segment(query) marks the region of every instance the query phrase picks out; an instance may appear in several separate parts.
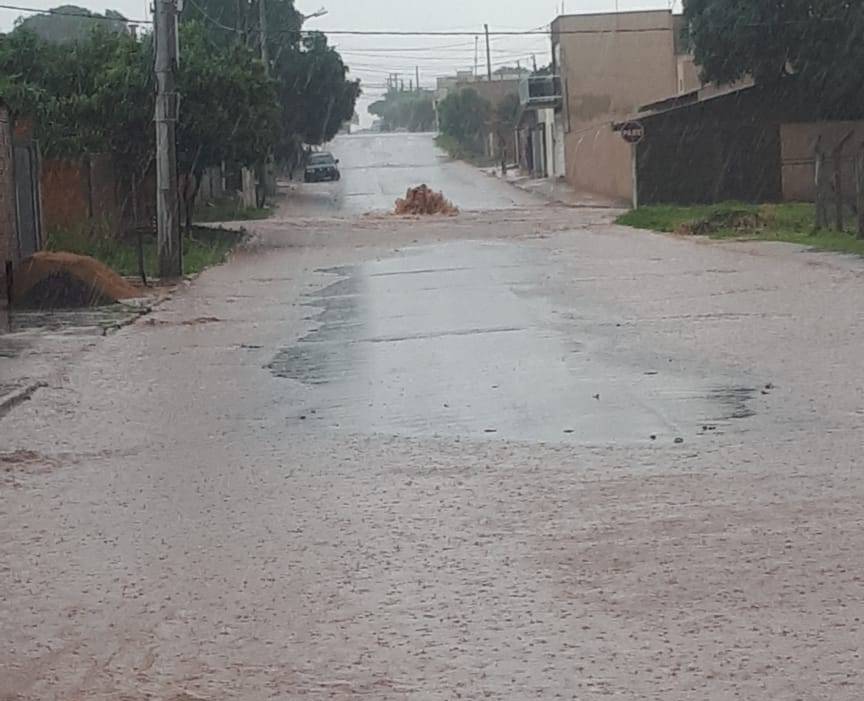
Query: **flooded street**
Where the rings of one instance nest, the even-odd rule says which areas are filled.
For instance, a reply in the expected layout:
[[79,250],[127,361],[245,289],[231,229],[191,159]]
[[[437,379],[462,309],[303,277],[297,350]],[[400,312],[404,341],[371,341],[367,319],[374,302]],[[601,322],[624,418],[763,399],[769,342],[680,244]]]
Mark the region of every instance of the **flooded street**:
[[323,271],[338,280],[307,296],[312,318],[319,327],[279,353],[269,366],[275,375],[314,386],[318,409],[313,422],[360,432],[477,437],[494,433],[503,439],[628,444],[696,435],[751,416],[752,376],[715,368],[713,373],[685,371],[651,349],[618,347],[622,324],[586,297],[575,314],[550,302],[545,287],[550,264],[546,251],[500,242],[460,242],[414,249],[402,256]]
[[[62,357],[34,364],[32,379],[48,383],[0,419],[0,700],[103,699],[113,701],[250,699],[662,699],[666,701],[808,698],[856,701],[862,694],[864,511],[860,448],[863,425],[861,261],[789,246],[661,236],[615,226],[612,211],[553,206],[436,153],[429,136],[396,136],[337,141],[344,181],[292,189],[273,219],[249,224],[255,241],[226,265],[209,270],[141,320]],[[442,191],[464,211],[456,218],[415,219],[371,214],[421,180]]]
[[407,187],[424,183],[436,190],[442,191],[463,210],[505,209],[519,206],[542,205],[543,201],[491,177],[481,175],[476,168],[459,161],[453,161],[436,148],[431,134],[377,134],[340,136],[328,147],[340,161],[341,181],[333,183],[295,183],[286,210],[297,216],[357,215],[372,212],[391,212],[396,198],[404,197]]

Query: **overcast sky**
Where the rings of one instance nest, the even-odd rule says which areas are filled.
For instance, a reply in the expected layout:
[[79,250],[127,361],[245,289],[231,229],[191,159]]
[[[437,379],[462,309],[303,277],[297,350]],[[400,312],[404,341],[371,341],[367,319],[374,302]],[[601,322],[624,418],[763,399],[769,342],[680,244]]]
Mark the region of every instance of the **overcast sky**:
[[[493,30],[509,31],[539,29],[548,25],[562,11],[562,0],[400,0],[296,0],[298,9],[309,15],[323,6],[329,14],[309,21],[305,28],[327,30],[475,31],[482,36],[484,22]],[[474,66],[475,42],[473,37],[386,37],[332,36],[331,41],[339,47],[353,76],[361,78],[365,94],[359,109],[365,125],[369,120],[365,113],[367,105],[383,93],[383,85],[388,73],[399,72],[407,86],[419,68],[421,86],[433,87],[436,76],[450,74],[457,69],[470,69]],[[530,67],[534,55],[539,66],[550,61],[549,39],[541,36],[507,36],[492,38],[492,67],[517,64]],[[99,12],[112,8],[131,18],[149,18],[149,2],[145,0],[16,0],[13,4],[47,9],[62,4],[77,4]],[[568,14],[633,10],[670,8],[669,0],[563,0],[563,11]],[[0,9],[0,28],[7,31],[22,12]],[[485,67],[485,47],[481,36],[479,58],[480,68]]]

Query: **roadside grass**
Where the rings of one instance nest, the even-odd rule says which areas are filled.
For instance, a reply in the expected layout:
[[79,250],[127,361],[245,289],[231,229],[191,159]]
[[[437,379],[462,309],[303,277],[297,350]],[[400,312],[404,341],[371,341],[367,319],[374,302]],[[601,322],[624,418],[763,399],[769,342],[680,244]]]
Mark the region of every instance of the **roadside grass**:
[[[54,251],[65,251],[93,257],[102,262],[119,274],[125,276],[139,276],[138,242],[134,234],[124,238],[115,238],[98,231],[92,232],[81,228],[74,230],[56,230],[49,233],[45,248]],[[193,227],[191,234],[183,234],[183,265],[185,274],[195,274],[209,267],[223,263],[233,248],[243,240],[245,233],[206,227]],[[148,277],[155,277],[157,273],[156,238],[154,233],[145,233],[142,237],[145,271]]]
[[444,151],[452,158],[456,160],[462,160],[479,167],[485,167],[494,164],[491,160],[483,154],[476,151],[468,147],[452,137],[444,134],[438,134],[435,138],[435,144]]
[[261,208],[244,206],[238,198],[223,198],[210,202],[197,204],[194,209],[192,220],[196,223],[220,222],[253,220],[265,219],[272,215],[272,209],[267,207]]
[[[864,240],[856,238],[852,231],[840,232],[815,228],[815,206],[807,203],[763,204],[759,205],[733,202],[711,205],[678,206],[672,205],[652,205],[629,211],[618,218],[617,223],[631,227],[672,233],[691,234],[702,234],[714,239],[735,239],[789,242],[808,246],[821,250],[864,255]],[[847,226],[853,221],[851,215],[847,214]]]

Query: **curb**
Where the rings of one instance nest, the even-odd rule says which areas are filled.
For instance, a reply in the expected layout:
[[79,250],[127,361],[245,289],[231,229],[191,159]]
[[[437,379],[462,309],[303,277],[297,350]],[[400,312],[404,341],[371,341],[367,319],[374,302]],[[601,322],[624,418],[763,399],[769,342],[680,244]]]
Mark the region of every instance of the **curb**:
[[0,419],[15,407],[21,403],[30,399],[37,390],[48,386],[48,383],[44,381],[36,381],[19,388],[0,397]]

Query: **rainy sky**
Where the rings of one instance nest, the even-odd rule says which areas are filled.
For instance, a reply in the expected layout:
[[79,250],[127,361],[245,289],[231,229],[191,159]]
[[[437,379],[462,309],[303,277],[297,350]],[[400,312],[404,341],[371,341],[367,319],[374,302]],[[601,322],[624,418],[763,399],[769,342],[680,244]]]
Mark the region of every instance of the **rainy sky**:
[[[518,1],[482,0],[343,0],[296,0],[297,8],[309,15],[324,7],[327,15],[307,21],[307,29],[336,30],[458,31],[477,32],[479,37],[478,68],[485,71],[485,45],[482,38],[483,24],[488,23],[491,30],[519,31],[543,29],[563,11],[568,14],[669,8],[672,0],[562,0]],[[459,69],[473,69],[475,60],[475,41],[473,36],[431,37],[331,36],[331,41],[338,46],[354,77],[361,78],[365,93],[358,107],[364,125],[370,122],[365,107],[384,93],[388,73],[399,73],[407,88],[419,69],[421,87],[434,87],[436,76],[450,74]],[[551,55],[548,37],[536,36],[492,36],[492,68],[519,64],[530,67],[535,59],[538,66],[548,64]],[[62,4],[77,4],[96,11],[115,9],[130,18],[150,18],[149,2],[145,0],[23,0],[13,3],[47,9]],[[0,9],[0,29],[9,30],[21,12]],[[679,0],[673,4],[676,11],[681,9]]]

